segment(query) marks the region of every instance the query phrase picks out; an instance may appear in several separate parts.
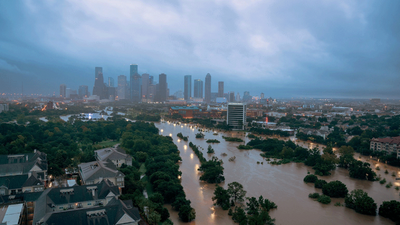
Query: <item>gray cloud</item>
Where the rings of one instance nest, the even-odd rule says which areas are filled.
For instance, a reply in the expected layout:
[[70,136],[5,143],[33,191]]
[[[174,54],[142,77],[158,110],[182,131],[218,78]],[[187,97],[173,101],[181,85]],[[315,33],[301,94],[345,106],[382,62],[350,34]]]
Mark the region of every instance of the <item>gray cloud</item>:
[[[237,0],[181,1],[111,1],[93,0],[85,1],[71,0],[67,1],[0,1],[0,26],[5,31],[0,33],[0,79],[8,80],[11,73],[23,79],[30,74],[34,79],[27,89],[32,92],[53,93],[61,82],[73,88],[83,84],[92,86],[94,82],[94,66],[103,66],[105,75],[116,78],[120,74],[128,74],[130,63],[139,64],[139,72],[146,72],[155,76],[163,72],[167,74],[171,93],[183,88],[183,75],[190,74],[203,80],[207,72],[212,73],[213,91],[217,90],[217,81],[225,80],[226,91],[242,92],[248,89],[254,96],[262,92],[269,96],[284,97],[300,96],[347,97],[399,97],[400,68],[400,31],[397,14],[400,4],[396,1],[348,1],[344,0],[304,1],[241,1]],[[0,82],[0,90],[11,92],[20,89],[19,85]]]

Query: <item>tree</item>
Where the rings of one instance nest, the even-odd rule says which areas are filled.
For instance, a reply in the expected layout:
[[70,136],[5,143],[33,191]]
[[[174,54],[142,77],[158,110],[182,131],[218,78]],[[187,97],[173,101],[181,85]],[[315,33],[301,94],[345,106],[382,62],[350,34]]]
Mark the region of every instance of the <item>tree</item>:
[[345,197],[347,196],[348,190],[345,184],[340,181],[332,181],[325,185],[324,185],[322,189],[323,193],[324,194],[330,197],[338,198]]
[[228,184],[228,193],[230,196],[234,201],[235,202],[243,202],[244,200],[244,198],[247,192],[243,189],[243,187],[240,183],[236,182],[233,182]]
[[319,188],[322,189],[325,184],[326,186],[327,182],[325,180],[319,179],[316,181],[315,180],[314,186],[315,188]]
[[346,207],[353,209],[357,212],[362,214],[371,215],[376,215],[376,212],[377,206],[373,199],[369,197],[367,193],[360,189],[356,189],[351,192],[347,195],[345,199],[345,203]]
[[260,207],[259,203],[255,197],[250,197],[252,198],[247,198],[248,202],[246,202],[247,208],[246,207],[247,213],[247,214],[252,215],[258,215],[259,211],[258,212],[259,208],[259,205]]
[[180,209],[178,214],[180,218],[183,222],[189,222],[195,219],[196,216],[195,209],[194,209],[187,205],[183,205]]
[[393,200],[389,201],[384,201],[381,206],[380,204],[379,211],[379,215],[390,219],[398,224],[400,221],[400,202]]
[[171,205],[175,210],[180,211],[180,207],[184,205],[186,205],[190,206],[191,201],[186,199],[184,196],[179,196],[178,198],[177,196],[175,200]]
[[217,184],[215,191],[214,190],[214,195],[212,198],[213,201],[215,201],[214,205],[222,207],[225,211],[226,210],[230,207],[229,202],[230,194],[229,196],[228,190],[226,190],[222,187],[218,185]]
[[319,202],[325,204],[329,204],[331,202],[331,198],[328,196],[324,195],[320,195],[317,200]]
[[239,225],[247,225],[247,218],[246,213],[243,208],[239,207],[235,207],[235,209],[233,213],[232,218],[236,223],[239,223]]
[[148,219],[149,224],[158,224],[161,220],[161,215],[155,211],[154,211],[150,213],[149,212]]
[[308,176],[307,174],[303,180],[304,182],[309,183],[315,183],[318,179],[318,177],[317,176],[313,174],[309,174]]

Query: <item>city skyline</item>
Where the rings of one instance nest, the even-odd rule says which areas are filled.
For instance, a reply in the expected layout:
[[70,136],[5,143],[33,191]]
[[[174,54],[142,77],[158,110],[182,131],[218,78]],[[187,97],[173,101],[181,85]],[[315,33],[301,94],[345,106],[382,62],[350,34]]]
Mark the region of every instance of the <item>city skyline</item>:
[[[174,3],[120,1],[115,4],[104,2],[39,2],[1,1],[0,6],[0,24],[3,31],[0,36],[0,93],[21,93],[24,80],[24,93],[58,94],[59,84],[63,83],[76,90],[81,85],[88,85],[90,91],[93,86],[93,67],[102,66],[104,79],[121,75],[131,76],[127,66],[134,62],[141,66],[139,74],[145,73],[155,76],[161,73],[168,74],[171,94],[182,88],[183,82],[181,77],[186,74],[201,78],[208,73],[212,74],[215,80],[226,80],[225,89],[242,93],[251,88],[251,94],[263,92],[268,96],[285,97],[309,97],[398,98],[400,91],[397,87],[400,80],[397,55],[400,51],[399,37],[396,9],[400,8],[400,2],[362,1],[351,2],[343,1],[299,3],[295,1],[270,3],[261,1],[255,1],[239,3],[234,1],[221,2],[217,1],[192,3],[181,1]],[[100,21],[108,21],[107,27]],[[134,15],[126,12],[139,12]],[[215,82],[211,89],[217,88]],[[211,10],[197,10],[204,8]]]

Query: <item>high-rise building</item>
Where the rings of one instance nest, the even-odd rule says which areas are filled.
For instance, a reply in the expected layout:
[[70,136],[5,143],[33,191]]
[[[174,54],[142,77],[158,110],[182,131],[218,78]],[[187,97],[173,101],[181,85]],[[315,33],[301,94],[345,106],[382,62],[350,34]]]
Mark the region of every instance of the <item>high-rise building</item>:
[[211,101],[211,75],[208,73],[205,78],[205,102],[210,103]]
[[61,97],[65,98],[66,96],[66,85],[65,84],[61,84],[60,87],[60,97]]
[[143,74],[142,75],[142,89],[141,87],[142,92],[141,95],[142,99],[147,99],[148,97],[148,88],[150,84],[150,82],[149,78],[150,78],[149,74],[145,73]]
[[131,81],[130,79],[131,87],[131,100],[135,101],[136,102],[141,102],[141,93],[142,79],[140,75],[136,73],[135,75],[131,76]]
[[138,65],[134,64],[131,64],[130,67],[130,77],[136,74],[138,74]]
[[102,67],[95,67],[95,79],[99,77],[98,76],[100,73],[103,74],[102,69]]
[[141,92],[141,83],[138,82],[141,82],[141,77],[138,73],[138,65],[134,64],[131,64],[130,67],[130,82],[129,80],[130,86],[129,84],[130,92],[130,99],[134,101],[138,101],[138,98],[140,98]]
[[261,93],[260,95],[260,99],[264,99],[264,93]]
[[66,97],[69,98],[71,93],[71,88],[66,88]]
[[119,76],[118,77],[118,83],[117,92],[118,100],[128,99],[127,98],[128,96],[126,95],[127,93],[128,86],[127,79],[125,75],[121,75]]
[[236,102],[240,102],[241,101],[239,91],[236,95]]
[[197,80],[194,80],[194,98],[203,98],[203,81],[199,79],[195,79]]
[[156,101],[161,102],[162,102],[166,101],[167,97],[167,81],[166,74],[162,73],[159,76],[159,81],[158,88],[156,88],[157,92],[156,97]]
[[232,129],[236,129],[243,130],[245,126],[246,120],[246,104],[244,103],[228,103],[227,114],[227,123]]
[[88,88],[88,86],[86,85],[81,85],[80,87],[79,85],[78,94],[80,98],[89,97]]
[[[95,95],[99,96],[100,99],[104,99],[107,98],[107,92],[105,84],[104,85],[103,73],[99,70],[101,72],[99,72],[96,74],[95,83],[94,85],[92,94]],[[95,69],[96,73],[97,72],[99,68],[101,69],[101,67],[97,67]]]
[[141,77],[138,72],[138,65],[134,64],[131,64],[130,67],[130,99],[136,102],[140,102],[141,100],[141,93],[142,95],[141,88],[142,84]]
[[252,97],[249,92],[250,91],[245,91],[243,97],[243,102],[247,102],[251,101]]
[[227,101],[231,102],[235,102],[235,93],[234,92],[230,92],[229,95],[229,100]]
[[218,84],[218,97],[224,97],[224,83],[223,81],[219,81]]
[[108,84],[107,82],[108,85],[106,86],[110,87],[114,87],[114,78],[110,77],[108,77]]
[[184,78],[184,100],[191,100],[189,99],[193,96],[191,96],[191,75],[185,75]]

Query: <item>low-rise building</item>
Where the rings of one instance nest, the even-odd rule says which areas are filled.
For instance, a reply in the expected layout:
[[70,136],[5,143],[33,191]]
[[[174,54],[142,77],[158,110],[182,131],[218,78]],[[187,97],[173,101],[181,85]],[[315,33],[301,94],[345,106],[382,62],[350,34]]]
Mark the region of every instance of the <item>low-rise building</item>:
[[181,115],[182,117],[186,119],[190,119],[194,117],[194,113],[200,111],[201,111],[198,107],[192,106],[173,106],[169,108],[169,113],[171,116],[175,114]]
[[117,187],[108,180],[103,180],[95,185],[86,185],[61,188],[56,188],[48,189],[42,193],[35,203],[33,220],[33,224],[129,224],[136,225],[140,220],[140,216],[137,208],[133,208],[131,203],[126,203],[118,199],[120,193]]
[[14,195],[19,193],[28,192],[36,192],[44,190],[45,183],[47,176],[47,154],[37,151],[33,153],[24,154],[8,155],[0,155],[0,195]]
[[385,151],[389,154],[395,153],[399,159],[400,155],[400,136],[396,137],[392,137],[380,138],[375,138],[371,139],[370,144],[370,149],[373,151]]
[[111,160],[118,168],[125,164],[128,166],[132,166],[132,158],[130,155],[126,154],[125,150],[120,147],[118,145],[112,148],[107,148],[101,149],[94,151],[95,153],[95,158],[99,161],[104,161]]
[[124,186],[124,179],[125,175],[117,169],[116,165],[109,159],[106,161],[96,161],[84,163],[78,165],[79,173],[82,183],[88,185],[100,183],[102,180],[107,179],[122,189]]

